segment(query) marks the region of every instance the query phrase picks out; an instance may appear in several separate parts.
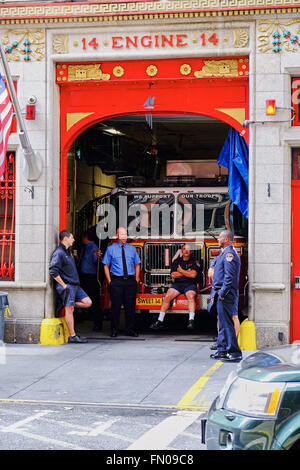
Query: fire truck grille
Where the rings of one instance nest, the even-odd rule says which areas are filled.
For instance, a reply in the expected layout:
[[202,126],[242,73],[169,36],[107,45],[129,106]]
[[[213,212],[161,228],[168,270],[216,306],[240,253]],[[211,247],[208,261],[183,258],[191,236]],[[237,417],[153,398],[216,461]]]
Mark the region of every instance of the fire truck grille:
[[[172,260],[182,245],[182,242],[149,242],[145,244],[144,253],[144,262],[145,276],[144,280],[146,287],[168,287],[172,285],[172,280],[170,275]],[[201,248],[203,248],[203,243],[196,243],[191,242],[190,245],[199,248],[194,250],[193,251],[193,255],[196,259],[201,260]],[[203,272],[201,277],[205,276]],[[205,280],[203,279],[200,284]]]
[[157,271],[162,272],[169,273],[170,271],[172,260],[176,253],[178,249],[180,249],[183,243],[147,243],[145,246],[145,270],[152,273]]
[[146,288],[147,287],[170,287],[172,284],[172,280],[170,276],[170,274],[158,274],[146,273],[145,276],[144,280]]

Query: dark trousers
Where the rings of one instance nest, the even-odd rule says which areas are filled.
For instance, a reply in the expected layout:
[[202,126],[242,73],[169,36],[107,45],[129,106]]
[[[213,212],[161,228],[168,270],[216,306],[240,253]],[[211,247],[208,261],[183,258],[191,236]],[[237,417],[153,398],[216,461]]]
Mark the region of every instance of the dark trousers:
[[236,311],[237,307],[238,298],[229,293],[229,297],[227,300],[226,296],[223,301],[219,299],[217,301],[217,309],[219,326],[218,341],[218,352],[224,352],[229,353],[235,355],[240,355],[241,353],[237,340],[234,325],[232,318],[232,313]]
[[112,310],[111,317],[111,327],[112,331],[118,331],[119,325],[120,311],[123,304],[125,313],[125,328],[127,332],[134,330],[134,320],[136,299],[137,285],[135,278],[130,278],[126,280],[122,278],[112,277],[110,285],[110,294]]
[[97,280],[97,276],[93,274],[87,274],[81,273],[80,278],[81,286],[90,298],[92,301],[92,306],[88,310],[91,316],[95,326],[101,328],[102,326],[102,322],[103,318],[102,311],[100,307],[100,286]]

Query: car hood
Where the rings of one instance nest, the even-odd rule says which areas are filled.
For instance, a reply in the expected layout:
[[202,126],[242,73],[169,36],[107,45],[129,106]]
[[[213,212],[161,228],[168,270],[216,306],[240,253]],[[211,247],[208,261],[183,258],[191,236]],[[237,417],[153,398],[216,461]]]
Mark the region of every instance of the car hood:
[[271,382],[300,382],[300,344],[294,344],[292,345],[288,345],[263,349],[249,356],[241,362],[237,372],[239,376],[252,380]]

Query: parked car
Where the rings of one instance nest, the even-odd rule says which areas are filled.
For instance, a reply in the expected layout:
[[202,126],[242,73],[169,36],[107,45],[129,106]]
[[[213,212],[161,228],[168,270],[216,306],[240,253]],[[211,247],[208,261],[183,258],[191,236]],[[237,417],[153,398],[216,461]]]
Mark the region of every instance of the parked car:
[[220,394],[213,402],[208,413],[207,419],[202,421],[202,441],[206,444],[207,450],[300,450],[300,343],[272,348],[267,348],[250,355],[240,363],[236,372],[230,375]]

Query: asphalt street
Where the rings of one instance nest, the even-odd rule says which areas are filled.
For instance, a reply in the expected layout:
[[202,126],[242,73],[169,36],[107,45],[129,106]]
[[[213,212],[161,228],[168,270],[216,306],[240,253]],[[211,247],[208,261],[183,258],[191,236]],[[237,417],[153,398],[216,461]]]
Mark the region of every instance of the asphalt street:
[[111,340],[107,335],[91,335],[88,343],[57,346],[48,346],[36,344],[10,344],[2,345],[0,356],[0,450],[14,449],[123,450],[203,450],[200,428],[201,419],[207,412],[211,403],[220,391],[230,372],[236,369],[237,364],[226,364],[209,358],[212,338],[195,335],[142,334],[137,338],[118,337]]

